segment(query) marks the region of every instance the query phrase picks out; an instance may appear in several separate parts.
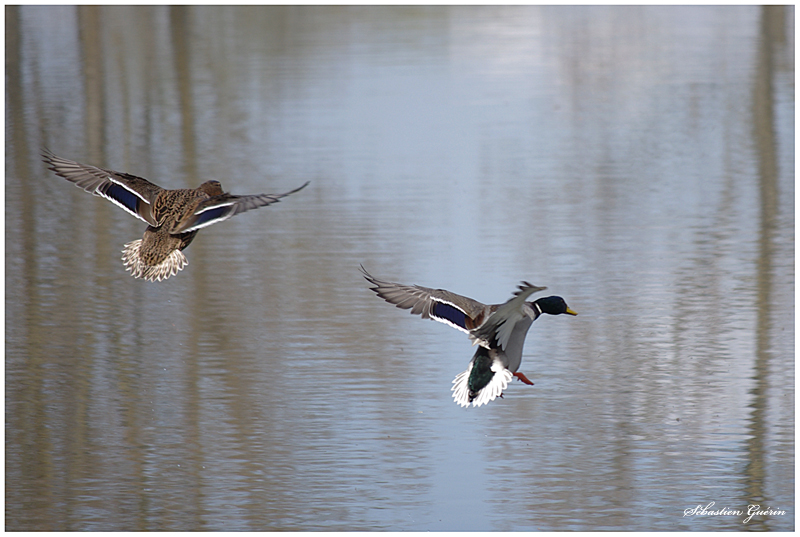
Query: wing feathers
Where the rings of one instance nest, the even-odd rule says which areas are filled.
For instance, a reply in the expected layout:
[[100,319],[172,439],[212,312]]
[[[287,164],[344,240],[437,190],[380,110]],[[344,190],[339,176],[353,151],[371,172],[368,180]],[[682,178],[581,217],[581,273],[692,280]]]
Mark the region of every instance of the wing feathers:
[[110,201],[132,215],[150,224],[156,223],[151,214],[151,209],[150,202],[144,198],[141,194],[131,189],[124,184],[116,181],[112,176],[108,176],[107,180],[98,186],[94,192],[94,195],[102,197]]
[[243,212],[273,204],[283,198],[299,191],[306,187],[310,182],[306,182],[301,186],[291,191],[281,194],[235,195],[225,194],[198,201],[194,209],[183,219],[177,222],[171,231],[172,234],[191,232],[228,219]]
[[[151,206],[164,189],[142,178],[126,173],[107,170],[56,156],[47,149],[43,149],[42,155],[50,170],[87,191],[110,201],[132,215],[155,227],[160,225],[152,214]],[[294,190],[281,194],[238,195],[224,194],[198,200],[194,208],[183,218],[176,222],[170,232],[175,234],[191,232],[224,220],[243,212],[275,203],[285,197],[305,188],[309,181]]]
[[483,319],[487,306],[474,300],[445,290],[428,288],[416,285],[407,285],[379,280],[371,276],[362,265],[361,270],[365,277],[374,287],[370,287],[378,296],[402,309],[411,309],[410,313],[441,322],[467,333],[476,325],[476,319]]
[[430,314],[431,318],[443,322],[463,331],[468,332],[467,323],[467,315],[463,310],[450,303],[436,300],[438,299],[432,298],[432,302],[430,310]]
[[125,173],[102,169],[94,166],[83,164],[57,156],[48,150],[43,148],[42,156],[45,163],[49,164],[50,170],[88,192],[106,199],[110,201],[132,215],[151,225],[156,225],[150,206],[157,196],[163,189],[145,179]]
[[524,316],[529,315],[525,306],[527,298],[532,294],[546,289],[546,287],[538,287],[524,282],[514,294],[514,297],[498,307],[492,315],[478,328],[470,332],[470,337],[482,346],[488,348],[496,344],[505,350],[515,326]]

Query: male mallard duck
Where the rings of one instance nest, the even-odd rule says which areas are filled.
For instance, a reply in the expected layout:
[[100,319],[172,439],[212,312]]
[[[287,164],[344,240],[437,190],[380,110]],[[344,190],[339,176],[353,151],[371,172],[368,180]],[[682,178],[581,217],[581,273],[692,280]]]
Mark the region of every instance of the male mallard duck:
[[481,406],[502,395],[513,376],[527,384],[533,384],[525,375],[517,370],[521,363],[524,340],[532,322],[544,313],[555,315],[562,314],[577,315],[560,296],[544,297],[532,302],[526,302],[526,298],[532,294],[546,289],[523,281],[512,298],[503,304],[486,305],[472,299],[441,289],[432,289],[416,285],[406,285],[378,280],[372,276],[361,266],[365,278],[374,285],[371,289],[380,297],[402,309],[410,309],[412,313],[447,324],[468,334],[475,344],[479,346],[467,369],[455,377],[452,390],[455,402],[462,406]]
[[125,244],[122,259],[133,277],[156,281],[168,278],[184,268],[188,262],[182,252],[193,240],[198,230],[246,211],[269,205],[304,188],[308,182],[296,189],[283,194],[235,195],[224,192],[219,181],[207,181],[195,189],[164,189],[142,178],[130,174],[100,168],[59,157],[45,149],[42,155],[50,170],[94,195],[105,198],[148,224],[143,238]]

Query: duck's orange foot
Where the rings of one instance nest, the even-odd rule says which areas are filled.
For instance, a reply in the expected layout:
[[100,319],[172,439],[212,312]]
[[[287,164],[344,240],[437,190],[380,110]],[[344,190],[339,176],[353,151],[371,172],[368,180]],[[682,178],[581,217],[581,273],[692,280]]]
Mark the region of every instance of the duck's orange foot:
[[528,379],[524,373],[520,372],[516,372],[512,374],[519,379],[519,380],[528,385],[534,385],[534,383]]

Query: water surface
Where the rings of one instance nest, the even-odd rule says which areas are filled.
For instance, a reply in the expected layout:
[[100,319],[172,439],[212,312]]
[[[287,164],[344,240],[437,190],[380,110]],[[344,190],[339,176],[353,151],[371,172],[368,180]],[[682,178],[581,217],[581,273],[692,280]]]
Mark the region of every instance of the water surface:
[[[22,530],[794,530],[794,13],[792,7],[131,7],[6,7],[6,468],[6,529]],[[186,252],[190,265],[177,276],[156,284],[132,279],[120,262],[121,245],[140,236],[145,226],[111,204],[88,195],[47,171],[38,154],[43,145],[67,158],[140,175],[168,188],[188,188],[215,177],[232,193],[283,192],[310,180],[311,186],[276,205],[204,229]],[[523,278],[563,296],[579,316],[540,318],[528,334],[522,369],[536,385],[511,384],[504,398],[479,409],[461,409],[450,398],[451,379],[466,367],[473,350],[464,334],[393,308],[372,295],[357,268],[362,263],[378,278],[444,288],[487,302],[504,302]],[[720,509],[745,510],[752,504],[786,512],[770,516],[684,516],[685,510],[712,502]]]

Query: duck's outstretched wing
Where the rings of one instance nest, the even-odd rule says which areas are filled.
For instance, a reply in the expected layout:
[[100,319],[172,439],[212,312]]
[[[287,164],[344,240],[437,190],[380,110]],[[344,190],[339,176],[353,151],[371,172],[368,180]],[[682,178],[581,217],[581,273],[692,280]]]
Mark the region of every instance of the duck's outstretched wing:
[[407,285],[379,280],[370,275],[362,265],[361,267],[364,277],[375,287],[370,287],[378,296],[402,309],[410,309],[412,314],[421,315],[422,318],[435,320],[444,323],[464,332],[468,333],[481,324],[490,311],[491,306],[487,306],[475,300],[441,289],[433,289],[415,285]]
[[516,324],[526,316],[535,319],[536,315],[530,307],[526,305],[526,300],[531,294],[545,290],[547,287],[539,287],[523,281],[512,298],[503,304],[498,306],[489,318],[480,326],[470,332],[470,337],[482,346],[489,348],[498,344],[500,348],[505,349]]
[[188,211],[185,217],[177,221],[169,232],[174,234],[192,232],[228,219],[237,214],[250,210],[270,205],[279,201],[283,198],[299,191],[306,187],[310,183],[307,182],[301,186],[288,192],[280,194],[236,195],[226,193],[206,199],[198,200],[192,211]]
[[102,197],[110,201],[132,215],[151,225],[157,225],[151,210],[152,203],[163,189],[145,179],[122,172],[118,172],[80,163],[57,156],[45,148],[42,152],[44,162],[48,164],[50,170],[94,195]]

